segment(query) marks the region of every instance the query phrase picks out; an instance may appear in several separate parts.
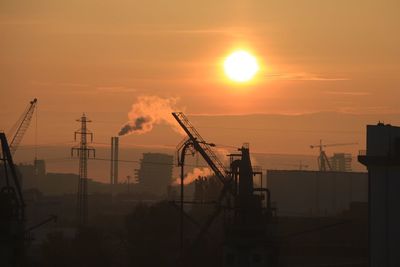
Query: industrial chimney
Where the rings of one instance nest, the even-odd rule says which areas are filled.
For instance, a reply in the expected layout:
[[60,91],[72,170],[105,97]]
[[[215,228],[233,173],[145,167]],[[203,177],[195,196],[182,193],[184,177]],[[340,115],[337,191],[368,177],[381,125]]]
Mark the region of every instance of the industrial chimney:
[[119,138],[117,137],[111,137],[111,157],[110,176],[110,184],[112,188],[114,184],[115,185],[118,184],[118,154]]

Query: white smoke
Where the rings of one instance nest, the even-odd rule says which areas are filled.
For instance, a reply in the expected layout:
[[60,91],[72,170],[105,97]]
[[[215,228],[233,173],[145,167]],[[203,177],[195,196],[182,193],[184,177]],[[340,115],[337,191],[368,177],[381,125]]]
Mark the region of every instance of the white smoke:
[[[204,167],[199,168],[195,167],[191,172],[187,173],[185,177],[183,182],[185,186],[186,185],[190,184],[200,177],[205,177],[213,175],[213,173],[211,169],[206,167],[202,168]],[[180,185],[181,183],[181,178],[176,178],[174,182],[172,183],[175,185]]]
[[180,134],[183,134],[183,131],[178,124],[171,114],[172,112],[180,109],[177,108],[177,98],[161,98],[157,96],[141,96],[137,98],[137,100],[132,106],[131,110],[128,114],[129,121],[122,126],[118,134],[119,136],[123,136],[129,134],[143,134],[148,132],[152,130],[155,125],[163,123],[170,125],[174,130]]

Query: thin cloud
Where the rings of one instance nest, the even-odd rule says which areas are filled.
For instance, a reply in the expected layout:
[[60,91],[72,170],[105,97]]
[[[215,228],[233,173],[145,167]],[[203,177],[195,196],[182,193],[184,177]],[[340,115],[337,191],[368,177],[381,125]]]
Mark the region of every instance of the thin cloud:
[[372,106],[360,107],[348,106],[346,107],[341,107],[340,106],[339,111],[344,113],[363,114],[376,114],[374,115],[381,114],[396,114],[397,112],[397,110],[388,106]]
[[353,91],[326,91],[325,94],[335,95],[350,96],[364,96],[371,95],[371,93],[370,92],[366,92],[360,91],[361,92]]
[[123,86],[102,86],[100,87],[96,87],[96,90],[101,92],[114,93],[125,93],[135,92],[139,91],[135,88],[131,88]]
[[43,86],[53,86],[54,84],[54,83],[46,81],[42,81],[32,80],[31,79],[30,84],[34,85]]
[[266,75],[266,77],[277,77],[275,78],[281,80],[296,81],[346,81],[350,80],[349,78],[339,77],[335,77],[323,76],[311,73],[299,72],[301,73],[274,73]]
[[249,32],[250,31],[246,28],[240,27],[232,27],[228,28],[220,28],[198,29],[186,29],[164,30],[160,30],[159,32],[171,33],[174,34],[195,35],[226,35],[236,37],[241,37],[246,36]]
[[95,93],[100,91],[101,92],[121,93],[136,92],[138,91],[138,89],[129,87],[127,86],[96,86],[92,84],[81,83],[73,82],[57,82],[41,81],[34,80],[30,81],[31,84],[46,87],[62,87],[75,88],[80,89],[79,92],[81,93],[83,88],[88,89],[85,91],[90,91]]
[[134,27],[106,28],[102,28],[100,29],[91,25],[76,25],[76,27],[71,27],[71,24],[67,24],[61,23],[56,32],[52,27],[48,29],[49,32],[59,34],[80,34],[103,35],[134,35],[143,36],[166,35],[224,35],[232,37],[240,37],[247,36],[252,33],[254,33],[253,29],[242,27],[225,27],[205,28],[189,29],[181,28],[181,25],[166,25],[155,27],[151,25],[143,25]]
[[63,87],[78,88],[91,87],[91,85],[90,84],[71,82],[59,82],[41,81],[33,80],[29,82],[33,85],[46,86],[59,87]]
[[27,19],[16,19],[1,17],[0,15],[0,25],[13,26],[24,26],[37,25],[41,25],[45,24],[45,22],[41,20]]
[[92,85],[81,83],[68,82],[65,82],[61,83],[55,84],[59,86],[71,87],[78,88],[89,87]]

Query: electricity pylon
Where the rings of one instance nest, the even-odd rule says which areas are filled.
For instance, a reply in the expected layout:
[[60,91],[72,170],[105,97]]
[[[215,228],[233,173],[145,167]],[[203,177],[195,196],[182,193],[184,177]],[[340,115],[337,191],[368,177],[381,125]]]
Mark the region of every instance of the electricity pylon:
[[79,176],[78,181],[77,204],[77,217],[79,225],[83,226],[87,225],[88,217],[88,204],[87,175],[87,162],[90,157],[95,157],[95,149],[87,145],[87,136],[90,136],[90,142],[94,141],[93,140],[93,133],[87,130],[87,123],[90,122],[84,113],[81,118],[76,121],[81,122],[81,127],[79,131],[75,131],[74,138],[76,142],[77,135],[80,135],[80,143],[79,147],[73,147],[71,150],[71,156],[74,156],[75,153],[79,158]]

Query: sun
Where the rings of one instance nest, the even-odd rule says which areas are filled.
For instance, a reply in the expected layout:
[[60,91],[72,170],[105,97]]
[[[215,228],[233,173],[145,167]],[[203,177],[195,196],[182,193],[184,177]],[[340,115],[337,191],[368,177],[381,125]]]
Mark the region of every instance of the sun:
[[229,79],[235,82],[242,83],[250,81],[256,74],[259,70],[259,65],[256,58],[248,52],[243,50],[239,50],[234,52],[227,57],[224,62],[223,68],[225,73]]

